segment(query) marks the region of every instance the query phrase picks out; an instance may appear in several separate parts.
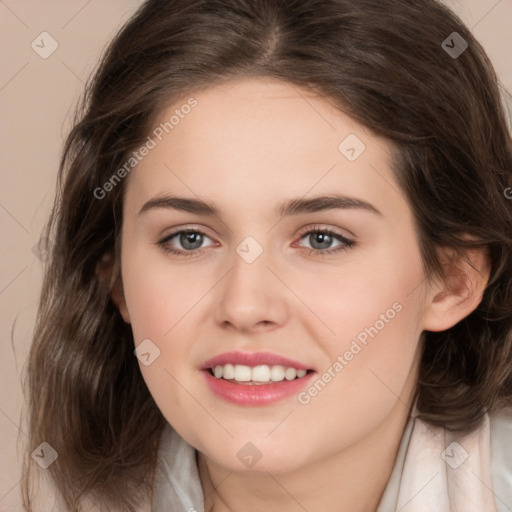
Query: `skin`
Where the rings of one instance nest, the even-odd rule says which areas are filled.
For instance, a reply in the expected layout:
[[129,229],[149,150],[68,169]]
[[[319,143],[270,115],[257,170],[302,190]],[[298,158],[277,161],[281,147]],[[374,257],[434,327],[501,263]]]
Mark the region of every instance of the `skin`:
[[[376,510],[390,475],[406,422],[415,398],[421,332],[448,329],[478,306],[486,280],[485,259],[479,252],[472,255],[479,274],[466,265],[445,282],[425,280],[411,208],[399,190],[390,166],[391,145],[312,93],[272,78],[241,79],[193,94],[199,104],[131,171],[125,191],[121,251],[121,283],[113,296],[125,321],[131,323],[136,346],[148,338],[160,349],[160,356],[147,366],[140,364],[141,372],[159,408],[176,431],[199,451],[198,465],[207,511],[255,511],[263,509],[280,512],[307,510],[366,512]],[[354,338],[398,302],[403,309],[305,406],[294,396],[265,407],[243,407],[222,401],[208,389],[198,369],[205,360],[228,351],[269,351],[303,362],[322,375],[349,347]],[[273,209],[287,199],[336,194],[362,199],[375,207],[381,214],[358,208],[328,210],[279,218]],[[205,200],[218,206],[222,214],[212,217],[161,207],[139,213],[146,201],[169,194]],[[157,243],[178,229],[200,229],[206,233],[187,257],[166,253],[165,247],[187,251],[177,235],[163,246]],[[330,229],[356,243],[348,249],[322,256],[319,252],[341,246],[335,237],[330,243],[305,233],[313,228]],[[349,134],[355,134],[367,149],[352,163],[337,148]],[[253,236],[264,252],[249,264],[235,250],[247,236]],[[261,451],[261,460],[248,469],[236,454],[249,441]],[[165,122],[186,98],[163,111],[158,122]]]

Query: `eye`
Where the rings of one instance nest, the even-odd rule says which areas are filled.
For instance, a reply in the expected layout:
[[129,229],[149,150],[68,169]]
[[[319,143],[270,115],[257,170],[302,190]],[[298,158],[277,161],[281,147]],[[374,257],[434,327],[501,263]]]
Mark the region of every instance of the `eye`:
[[[336,232],[328,229],[321,229],[316,227],[314,228],[302,233],[300,239],[309,241],[311,245],[310,248],[306,247],[308,254],[317,255],[327,255],[347,250],[355,245],[355,242]],[[340,243],[334,248],[329,248],[335,240]]]
[[[198,229],[188,229],[177,231],[168,235],[156,243],[167,253],[188,257],[199,253],[205,238],[209,238],[206,233]],[[180,244],[184,249],[174,248],[172,244],[174,239],[176,239],[175,243]]]

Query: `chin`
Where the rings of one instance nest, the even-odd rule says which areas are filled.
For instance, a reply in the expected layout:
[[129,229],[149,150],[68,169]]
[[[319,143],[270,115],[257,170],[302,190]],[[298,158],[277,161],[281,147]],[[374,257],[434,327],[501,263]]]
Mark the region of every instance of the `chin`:
[[[224,444],[223,446],[217,445],[212,449],[200,450],[204,455],[227,470],[240,473],[264,473],[268,472],[274,474],[286,473],[294,471],[313,462],[304,451],[297,453],[297,447],[301,445],[290,436],[290,446],[283,446],[281,442],[279,448],[273,443],[256,440],[253,442],[247,440],[250,436],[246,436],[243,440],[238,442],[233,440],[228,445]],[[233,454],[228,457],[227,454]]]

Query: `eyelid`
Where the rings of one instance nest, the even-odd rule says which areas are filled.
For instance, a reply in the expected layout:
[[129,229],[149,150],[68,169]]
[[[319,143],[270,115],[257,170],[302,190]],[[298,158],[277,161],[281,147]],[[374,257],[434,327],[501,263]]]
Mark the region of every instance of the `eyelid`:
[[[158,238],[155,243],[160,246],[164,246],[173,238],[183,233],[190,232],[202,234],[205,237],[213,240],[213,238],[202,228],[195,226],[182,226],[178,228],[163,236]],[[178,252],[182,251],[185,253],[193,254],[197,254],[207,247],[203,247],[192,251],[184,251],[180,249],[172,249]],[[215,241],[211,246],[219,245]]]
[[330,232],[348,241],[355,242],[356,236],[351,232],[346,229],[342,230],[350,234],[348,236],[340,232],[341,228],[334,227],[330,227],[324,224],[313,224],[300,229],[297,236],[301,237],[306,234],[312,231]]
[[180,233],[189,231],[202,233],[212,239],[212,236],[208,234],[206,228],[201,227],[197,225],[190,224],[186,224],[173,229],[168,233],[164,235],[159,236],[158,239],[159,242],[165,241]]

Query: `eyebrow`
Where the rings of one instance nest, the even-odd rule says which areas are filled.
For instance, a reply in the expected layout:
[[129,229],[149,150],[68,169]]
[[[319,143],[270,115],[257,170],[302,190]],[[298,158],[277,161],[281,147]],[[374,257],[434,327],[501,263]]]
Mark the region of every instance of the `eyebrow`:
[[[301,198],[291,199],[280,205],[275,210],[275,214],[281,217],[317,212],[336,209],[358,209],[370,212],[380,216],[384,215],[374,206],[368,202],[357,198],[340,195],[329,195],[327,196],[320,196],[307,199]],[[178,210],[209,217],[217,216],[221,216],[221,210],[212,203],[201,200],[170,195],[149,199],[139,211],[139,215],[153,209],[165,208]]]

